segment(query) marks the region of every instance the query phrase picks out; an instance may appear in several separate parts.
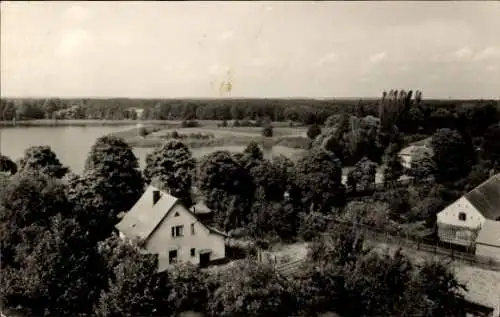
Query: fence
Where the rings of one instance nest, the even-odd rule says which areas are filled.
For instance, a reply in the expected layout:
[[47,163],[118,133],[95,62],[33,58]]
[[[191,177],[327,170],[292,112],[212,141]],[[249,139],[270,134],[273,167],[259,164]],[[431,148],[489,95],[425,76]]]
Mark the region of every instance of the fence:
[[[338,226],[345,226],[355,231],[362,232],[368,242],[372,242],[384,243],[388,245],[395,245],[420,251],[430,253],[434,255],[446,257],[472,265],[496,271],[500,271],[500,262],[492,258],[474,255],[474,248],[461,248],[450,243],[444,243],[437,240],[427,238],[399,231],[384,231],[365,224],[339,221],[340,220],[332,220]],[[325,233],[324,235],[328,236],[331,234]]]

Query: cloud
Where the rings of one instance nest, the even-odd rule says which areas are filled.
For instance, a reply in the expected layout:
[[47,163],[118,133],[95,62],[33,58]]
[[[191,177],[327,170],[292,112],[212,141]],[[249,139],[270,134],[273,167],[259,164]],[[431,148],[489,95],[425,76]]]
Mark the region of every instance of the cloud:
[[459,59],[463,59],[468,57],[472,55],[473,53],[471,49],[467,47],[465,47],[458,50],[453,53],[453,56]]
[[500,47],[489,47],[479,52],[475,55],[473,59],[477,61],[487,60],[496,59],[500,59]]
[[225,41],[231,39],[233,36],[234,38],[234,32],[230,30],[227,30],[219,34],[216,38],[219,41]]
[[387,58],[387,53],[386,52],[382,52],[375,54],[371,56],[370,55],[369,61],[374,64],[381,62]]
[[92,36],[86,30],[78,28],[63,33],[59,42],[55,49],[55,54],[59,56],[71,56],[76,54],[80,52],[86,48],[92,41]]
[[336,53],[333,53],[333,52],[326,55],[321,58],[315,63],[315,67],[317,67],[331,62],[335,61],[337,57]]
[[69,21],[74,22],[81,22],[85,20],[89,17],[90,13],[89,10],[78,5],[73,5],[64,12],[64,15]]

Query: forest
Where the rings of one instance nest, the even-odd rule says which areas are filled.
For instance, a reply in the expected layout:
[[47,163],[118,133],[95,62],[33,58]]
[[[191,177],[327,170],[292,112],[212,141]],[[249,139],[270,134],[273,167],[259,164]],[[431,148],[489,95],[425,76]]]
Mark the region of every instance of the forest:
[[[110,135],[98,138],[86,158],[84,171],[77,175],[61,163],[50,147],[41,145],[28,148],[18,162],[1,155],[0,214],[2,304],[30,316],[176,316],[189,309],[213,317],[262,316],[305,317],[333,311],[340,316],[465,316],[464,287],[445,263],[436,261],[417,263],[402,251],[382,252],[365,246],[363,233],[339,226],[335,220],[345,220],[369,225],[388,231],[419,230],[434,230],[438,211],[500,170],[500,101],[424,101],[420,92],[390,91],[377,100],[345,101],[279,100],[148,101],[112,100],[2,100],[2,120],[54,119],[65,112],[72,119],[125,119],[130,107],[144,108],[144,119],[187,120],[244,120],[293,121],[307,126],[311,145],[297,162],[282,156],[264,158],[260,144],[251,141],[243,152],[215,151],[197,160],[181,139],[171,138],[150,153],[142,171],[130,147],[122,138]],[[307,241],[309,252],[302,268],[290,277],[280,276],[273,267],[250,256],[225,269],[209,271],[189,265],[179,265],[162,273],[157,272],[157,257],[119,239],[114,228],[122,212],[130,209],[150,182],[158,183],[189,206],[194,203],[193,187],[213,211],[215,225],[235,238],[249,238],[263,249],[276,242]],[[429,151],[412,161],[411,167],[405,167],[398,154],[409,139],[418,140],[430,136]],[[343,167],[351,167],[345,185],[342,181]],[[383,182],[376,185],[376,169],[382,170]],[[272,129],[272,123],[263,127],[263,135]],[[402,175],[411,179],[410,183],[401,183]]]

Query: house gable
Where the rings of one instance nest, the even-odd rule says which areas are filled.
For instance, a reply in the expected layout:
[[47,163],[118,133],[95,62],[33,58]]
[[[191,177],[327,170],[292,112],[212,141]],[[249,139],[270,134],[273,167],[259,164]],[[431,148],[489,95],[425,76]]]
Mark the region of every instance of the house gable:
[[479,228],[485,220],[485,217],[464,197],[462,197],[447,207],[437,214],[437,222],[448,225],[473,229]]
[[221,259],[225,257],[225,237],[223,233],[217,233],[199,221],[195,215],[186,209],[184,205],[179,203],[174,206],[167,214],[147,240],[144,247],[150,252],[159,254],[160,270],[164,269],[170,265],[169,254],[174,251],[177,260],[183,262],[190,262],[196,265],[200,260],[200,253],[205,252],[210,252],[210,260]]

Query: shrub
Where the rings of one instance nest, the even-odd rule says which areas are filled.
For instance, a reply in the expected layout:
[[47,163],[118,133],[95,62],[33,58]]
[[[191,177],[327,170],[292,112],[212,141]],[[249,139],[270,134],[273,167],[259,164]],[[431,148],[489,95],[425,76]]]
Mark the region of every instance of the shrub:
[[273,129],[271,125],[266,125],[262,130],[262,135],[265,137],[272,137],[273,135]]

